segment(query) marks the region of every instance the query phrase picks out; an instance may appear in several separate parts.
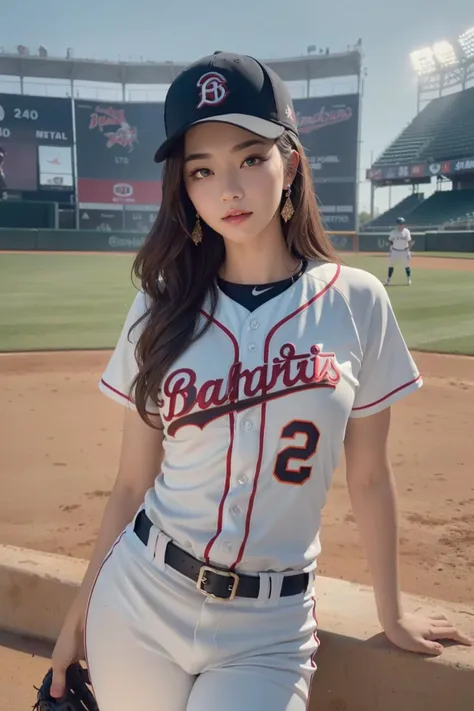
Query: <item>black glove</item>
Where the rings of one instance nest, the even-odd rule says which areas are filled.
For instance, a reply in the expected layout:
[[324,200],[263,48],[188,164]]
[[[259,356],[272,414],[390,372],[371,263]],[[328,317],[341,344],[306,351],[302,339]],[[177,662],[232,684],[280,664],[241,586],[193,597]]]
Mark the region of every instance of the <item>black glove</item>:
[[82,667],[80,663],[75,663],[68,668],[66,674],[66,687],[65,696],[59,700],[50,695],[52,680],[52,668],[48,671],[43,680],[41,685],[37,691],[37,701],[33,707],[33,711],[99,711],[97,703],[89,686],[91,685],[88,670]]

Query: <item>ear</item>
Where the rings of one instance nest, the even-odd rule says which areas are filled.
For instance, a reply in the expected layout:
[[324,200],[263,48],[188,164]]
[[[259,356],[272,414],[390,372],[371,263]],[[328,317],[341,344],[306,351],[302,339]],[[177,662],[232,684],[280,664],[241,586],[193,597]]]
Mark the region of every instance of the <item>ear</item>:
[[293,149],[289,158],[288,165],[285,175],[285,187],[292,184],[296,176],[296,175],[300,161],[300,157],[297,150]]

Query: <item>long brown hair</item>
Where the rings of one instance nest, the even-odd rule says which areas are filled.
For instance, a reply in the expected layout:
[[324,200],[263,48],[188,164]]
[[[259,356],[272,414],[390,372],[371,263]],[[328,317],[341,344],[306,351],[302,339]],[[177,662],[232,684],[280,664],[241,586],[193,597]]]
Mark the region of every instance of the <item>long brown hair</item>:
[[[135,352],[139,369],[132,385],[137,411],[148,424],[153,424],[145,411],[148,400],[156,404],[159,399],[160,386],[166,372],[177,358],[210,327],[210,320],[198,329],[199,312],[205,297],[209,293],[211,315],[215,312],[218,295],[216,277],[226,255],[222,237],[202,221],[203,241],[196,247],[191,239],[191,233],[196,221],[196,213],[185,189],[183,178],[184,142],[166,162],[163,171],[162,204],[155,223],[134,261],[132,273],[140,282],[150,304],[148,310],[132,328],[146,318]],[[313,187],[311,170],[303,149],[290,133],[286,132],[276,141],[284,163],[288,164],[292,150],[297,150],[300,157],[298,170],[292,186],[291,197],[295,212],[290,222],[282,224],[284,236],[289,250],[298,257],[310,260],[319,259],[338,263],[338,256],[322,225]],[[281,207],[286,198],[283,193]]]

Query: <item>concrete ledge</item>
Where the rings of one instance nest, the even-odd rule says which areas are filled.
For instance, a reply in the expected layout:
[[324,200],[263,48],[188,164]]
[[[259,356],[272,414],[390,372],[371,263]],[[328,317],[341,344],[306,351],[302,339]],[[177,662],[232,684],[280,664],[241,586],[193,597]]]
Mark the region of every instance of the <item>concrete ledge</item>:
[[[320,628],[321,648],[316,657],[318,668],[313,685],[310,711],[450,711],[471,711],[474,707],[474,649],[451,645],[439,658],[427,658],[403,652],[393,647],[381,632],[376,616],[372,590],[366,586],[320,577],[316,584]],[[0,629],[44,640],[55,641],[64,617],[87,566],[87,561],[9,546],[0,546]],[[407,611],[443,611],[460,627],[474,637],[474,609],[464,605],[405,595],[404,600]]]
[[0,629],[49,641],[54,641],[59,633],[63,620],[86,570],[87,561],[28,549],[5,545],[0,545]]
[[[314,680],[309,711],[428,711],[472,711],[474,707],[474,647],[448,646],[440,657],[434,658],[404,652],[390,643],[380,630],[371,587],[325,578],[316,580],[321,647],[316,657],[318,668]],[[461,629],[474,638],[474,609],[464,604],[456,604],[417,596],[403,595],[406,612],[443,612]]]

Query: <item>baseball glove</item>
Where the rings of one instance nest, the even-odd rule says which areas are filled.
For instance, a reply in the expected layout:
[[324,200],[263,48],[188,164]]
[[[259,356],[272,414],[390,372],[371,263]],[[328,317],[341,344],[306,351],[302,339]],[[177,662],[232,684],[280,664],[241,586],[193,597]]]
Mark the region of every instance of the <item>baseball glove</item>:
[[37,690],[37,701],[33,707],[33,711],[99,711],[98,706],[92,692],[89,688],[91,685],[88,670],[82,667],[80,663],[75,663],[70,666],[66,673],[66,692],[64,697],[60,699],[56,699],[50,695],[50,691],[52,682],[52,669],[49,670],[45,676],[40,687],[35,689]]

